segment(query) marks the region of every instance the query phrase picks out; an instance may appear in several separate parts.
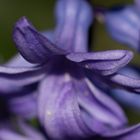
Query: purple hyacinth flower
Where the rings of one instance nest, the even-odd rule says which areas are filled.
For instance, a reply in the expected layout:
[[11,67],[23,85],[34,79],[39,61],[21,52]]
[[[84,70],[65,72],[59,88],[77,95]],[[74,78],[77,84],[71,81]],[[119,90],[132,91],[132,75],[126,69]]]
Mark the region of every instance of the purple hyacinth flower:
[[133,5],[129,6],[127,6],[119,10],[115,11],[109,11],[105,12],[104,16],[104,20],[106,28],[109,34],[113,39],[129,46],[135,49],[139,50],[139,40],[140,32],[139,34],[140,26],[140,12],[138,12],[137,8]]
[[[73,43],[78,44],[75,39],[78,31],[76,27],[66,22],[69,26],[70,30],[67,28],[62,29],[59,37],[57,31],[53,42],[41,34],[30,24],[26,18],[22,18],[15,24],[14,35],[14,40],[17,48],[24,58],[31,63],[36,64],[35,66],[23,68],[19,67],[15,68],[4,67],[0,67],[0,77],[5,80],[14,82],[18,86],[25,86],[39,81],[39,84],[37,97],[38,107],[38,116],[48,135],[54,139],[70,139],[74,138],[78,139],[85,138],[99,134],[105,137],[111,137],[107,132],[122,127],[127,121],[120,107],[110,98],[103,93],[87,78],[87,73],[93,73],[89,76],[97,76],[102,81],[106,81],[109,83],[115,83],[119,86],[131,89],[138,92],[140,87],[139,80],[133,79],[117,73],[116,72],[130,61],[132,57],[132,53],[129,51],[120,50],[89,53],[84,50],[79,50],[77,45],[74,47]],[[78,3],[78,9],[82,9],[83,5],[86,1],[78,1],[72,0],[64,6],[72,4],[74,2]],[[79,18],[73,18],[72,23],[76,23],[73,20],[79,21],[80,15],[79,10],[77,10]],[[136,133],[135,128],[131,131]],[[65,20],[70,17],[66,15]],[[83,35],[80,40],[84,40]],[[128,135],[123,132],[119,136],[124,134]],[[71,32],[72,28],[76,29]],[[78,32],[80,37],[81,33],[82,32]],[[69,37],[69,31],[71,35]],[[58,38],[62,36],[62,38]],[[129,79],[129,81],[125,81]]]
[[[12,94],[13,96],[13,92],[16,95],[20,93],[20,94],[24,92],[26,94],[31,94],[29,95],[24,96],[26,97],[18,96],[13,98],[8,98],[9,106],[12,112],[13,112],[25,118],[30,118],[35,116],[36,112],[35,113],[36,107],[35,96],[32,94],[36,91],[33,90],[32,92],[30,89],[34,89],[30,83],[26,85],[21,85],[14,83],[13,80],[6,80],[2,78],[1,79],[5,84],[0,86],[0,94],[3,95],[7,95]],[[81,47],[81,51],[85,50],[87,45],[87,33],[88,27],[90,23],[92,20],[92,16],[90,7],[84,1],[82,2],[79,1],[76,6],[75,8],[80,4],[83,10],[81,10],[80,16],[78,22],[78,23],[74,20],[71,18],[79,16],[77,10],[72,7],[74,6],[74,0],[68,8],[67,6],[67,10],[66,13],[69,18],[69,19],[71,22],[67,22],[67,24],[71,24],[75,25],[75,28],[78,28],[75,37],[75,43],[73,40],[73,46],[80,46],[80,48],[78,47],[75,49],[79,50]],[[63,14],[64,12],[62,8],[60,7],[63,5],[65,5],[65,1],[59,1],[56,6],[56,8],[55,12],[57,25],[56,30],[56,32],[52,31],[48,31],[43,33],[49,40],[53,41],[54,37],[54,35],[57,36],[58,34],[58,30],[64,27],[64,19],[65,19]],[[28,67],[35,66],[35,64],[32,64],[25,60],[22,56],[18,54],[7,63],[6,62],[5,66],[14,68],[19,67],[23,68],[24,67]],[[74,15],[71,14],[70,11],[73,8],[74,13],[73,13]],[[23,105],[28,106],[28,108],[24,108]],[[75,22],[72,23],[72,20],[73,21]],[[62,25],[61,23],[63,23],[63,27]],[[71,34],[72,36],[72,31]],[[33,98],[30,97],[32,96]],[[12,90],[11,88],[12,86]]]
[[[32,75],[35,76],[36,71],[33,71],[39,68],[39,72],[43,77],[39,87],[38,101],[38,105],[39,117],[42,124],[45,128],[49,136],[54,138],[61,139],[68,137],[78,137],[80,138],[89,136],[97,133],[101,133],[110,129],[106,126],[108,125],[112,128],[121,127],[127,121],[123,113],[117,104],[108,97],[103,94],[99,96],[103,97],[104,95],[104,100],[102,100],[98,97],[101,91],[96,88],[86,77],[85,70],[90,71],[98,75],[105,77],[107,77],[103,75],[109,75],[115,73],[120,68],[127,64],[132,57],[132,53],[128,51],[119,50],[115,51],[110,51],[90,53],[86,53],[79,52],[75,53],[68,50],[63,50],[62,47],[57,47],[58,41],[55,44],[51,42],[46,38],[37,32],[35,28],[24,18],[21,18],[17,23],[15,27],[14,34],[14,40],[18,49],[23,56],[30,62],[39,64],[33,68]],[[26,73],[19,72],[19,76],[15,71],[16,78],[20,76],[20,80],[31,78],[32,77],[27,76]],[[12,79],[8,76],[12,75],[14,77],[14,73],[11,74],[1,70],[1,76],[8,79]],[[88,122],[84,123],[87,119],[96,125],[91,127]],[[96,109],[94,110],[92,109],[92,105]],[[25,80],[22,84],[26,84]],[[103,106],[106,106],[106,110]],[[107,66],[106,68],[103,66]],[[79,108],[81,105],[81,109]],[[69,126],[71,123],[71,127]]]
[[[36,97],[34,94],[35,91],[34,90],[32,91],[29,89],[33,89],[32,84],[27,84],[28,87],[24,86],[27,88],[23,88],[23,86],[19,86],[20,85],[13,82],[13,81],[1,79],[4,83],[5,82],[4,86],[2,85],[1,84],[0,90],[0,94],[3,95],[7,95],[12,94],[13,96],[13,92],[16,96],[18,93],[18,97],[8,98],[9,107],[12,113],[13,112],[17,114],[15,115],[19,115],[22,117],[27,118],[31,118],[36,116]],[[83,1],[82,4],[82,6],[80,1],[78,2],[77,3],[76,7],[73,8],[73,7],[75,3],[74,0],[67,8],[66,13],[69,18],[69,20],[70,22],[67,22],[67,26],[68,25],[72,24],[75,25],[75,28],[78,28],[77,31],[75,38],[75,44],[73,40],[73,46],[80,46],[80,48],[78,47],[75,49],[79,50],[81,47],[81,51],[85,50],[87,45],[87,33],[88,27],[92,20],[92,16],[90,7]],[[53,31],[48,31],[43,33],[49,40],[53,41],[54,37],[54,35],[57,36],[60,29],[63,28],[64,24],[64,12],[62,8],[62,4],[64,6],[66,2],[64,1],[59,1],[56,6],[55,11],[57,27],[55,32]],[[23,68],[24,67],[28,67],[35,66],[27,61],[20,55],[18,54],[11,60],[7,63],[6,62],[5,66],[10,67],[19,67]],[[77,24],[76,20],[73,20],[73,16],[76,19],[79,15],[76,8],[78,5],[79,4],[80,4],[83,10],[81,10],[80,16]],[[26,95],[25,97],[19,96],[19,93],[25,93]],[[73,12],[74,15],[71,14],[70,10],[73,10],[74,14]],[[29,106],[26,108],[24,108],[24,106]],[[72,23],[72,20],[73,21],[75,22]],[[71,34],[72,36],[72,31]],[[62,25],[63,23],[63,27]],[[12,86],[12,90],[11,88]]]
[[[53,43],[36,31],[36,30],[25,18],[21,18],[17,23],[15,27],[14,35],[14,39],[17,46],[20,52],[29,62],[38,64],[39,65],[32,68],[32,77],[28,71],[15,72],[16,76],[7,69],[10,72],[1,71],[1,75],[4,79],[13,80],[15,76],[20,81],[22,86],[31,83],[26,83],[26,81],[37,82],[31,79],[37,75],[44,75],[41,82],[40,82],[38,99],[39,117],[46,130],[50,137],[60,138],[63,139],[66,137],[78,137],[80,138],[107,131],[108,125],[112,128],[120,127],[127,121],[123,113],[116,103],[114,102],[108,97],[103,94],[102,97],[109,102],[106,102],[98,97],[100,95],[101,97],[101,91],[96,88],[86,77],[85,70],[90,71],[97,75],[102,76],[102,78],[107,77],[104,75],[110,75],[116,72],[122,67],[128,63],[132,56],[132,52],[120,50],[114,51],[109,51],[93,53],[86,53],[78,52],[71,46],[66,42],[60,39],[60,44],[58,39],[56,37],[56,42]],[[85,122],[84,118],[88,118],[89,122],[91,120],[94,125],[89,127],[88,122]],[[73,38],[70,38],[71,42],[75,42],[78,40],[73,40]],[[35,69],[39,70],[36,75]],[[69,132],[72,127],[74,131]],[[66,47],[60,47],[61,44],[62,44]],[[110,103],[113,107],[113,110],[110,106]],[[63,64],[63,68],[59,66]],[[85,94],[81,94],[83,90]],[[89,107],[93,105],[93,109]],[[98,123],[99,127],[95,127]],[[61,107],[61,103],[63,106],[64,108]],[[69,121],[66,124],[65,121]],[[13,79],[10,77],[12,75]],[[81,86],[83,88],[81,91]],[[48,119],[48,122],[45,120]],[[71,127],[68,126],[71,124]],[[21,68],[18,70],[22,70]],[[61,116],[58,114],[62,114]]]

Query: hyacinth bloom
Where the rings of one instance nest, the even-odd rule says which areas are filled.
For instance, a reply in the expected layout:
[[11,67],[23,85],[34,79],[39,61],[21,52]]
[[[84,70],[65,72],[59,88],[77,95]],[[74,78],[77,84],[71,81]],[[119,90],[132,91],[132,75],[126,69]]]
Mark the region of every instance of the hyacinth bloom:
[[[111,129],[106,125],[110,125],[111,128],[121,127],[125,122],[126,124],[126,119],[118,105],[114,102],[108,97],[93,85],[89,79],[85,77],[86,75],[85,71],[93,72],[95,74],[101,76],[107,80],[108,80],[108,75],[110,75],[109,81],[118,83],[118,79],[113,74],[120,68],[127,64],[132,57],[132,53],[128,51],[119,50],[115,51],[110,51],[90,53],[84,52],[76,52],[62,49],[37,32],[35,28],[24,18],[21,18],[17,23],[15,27],[14,34],[14,39],[17,47],[21,53],[30,63],[35,63],[39,65],[31,67],[32,71],[32,75],[28,75],[29,68],[23,72],[21,68],[20,68],[18,73],[13,71],[11,74],[9,68],[5,69],[9,72],[1,71],[1,76],[5,79],[12,79],[8,76],[13,76],[19,77],[23,85],[29,84],[28,81],[30,81],[31,77],[36,77],[42,78],[39,87],[38,100],[38,104],[39,118],[42,124],[45,128],[47,133],[50,137],[55,139],[76,138],[83,138],[103,133]],[[139,90],[139,87],[134,88],[138,81],[136,79],[135,84],[128,86],[127,83],[123,83],[121,86],[132,88],[134,90]],[[31,52],[30,47],[33,46],[35,51]],[[32,45],[30,43],[30,39],[37,39],[32,41]],[[102,100],[98,97],[99,95],[105,100]],[[124,80],[129,77],[123,76]],[[33,44],[37,42],[37,46]],[[107,70],[104,66],[107,65]],[[31,55],[28,55],[30,51]],[[103,106],[106,106],[106,110]],[[29,47],[28,49],[25,47]],[[111,64],[111,68],[109,67]],[[93,106],[93,110],[91,106]]]
[[[114,99],[116,99],[122,104],[128,107],[134,109],[132,110],[140,111],[140,95],[138,94],[134,94],[131,92],[125,91],[127,90],[119,89],[112,89],[111,92],[112,92],[112,96],[116,98]],[[137,79],[140,78],[140,71],[137,67],[129,66],[131,67],[126,67],[121,70],[120,72],[123,74],[128,75],[132,75],[130,76]]]
[[[102,139],[124,140],[131,139],[137,140],[140,134],[139,125],[133,127],[128,129],[116,130],[122,127],[127,121],[123,113],[123,112],[117,104],[94,85],[94,81],[90,81],[89,77],[96,77],[102,82],[106,81],[109,85],[114,84],[118,86],[123,87],[136,92],[139,92],[140,84],[139,86],[140,81],[137,79],[133,79],[117,73],[117,71],[128,63],[132,57],[132,53],[129,51],[122,50],[98,52],[90,53],[86,52],[87,48],[87,33],[92,17],[91,18],[92,13],[89,6],[85,1],[73,0],[67,1],[63,0],[59,0],[56,10],[59,18],[58,24],[54,32],[52,42],[47,38],[38,32],[25,17],[22,18],[16,23],[13,35],[14,41],[18,50],[27,61],[34,64],[28,68],[27,66],[23,67],[18,66],[12,67],[0,66],[0,76],[5,83],[14,83],[16,86],[15,91],[18,91],[37,82],[40,84],[36,90],[38,114],[41,123],[44,127],[49,137],[53,139],[59,139],[63,140],[76,138],[78,140],[83,138],[87,138],[91,137],[95,138],[102,137]],[[80,48],[80,43],[82,47]]]
[[[32,84],[28,86],[29,85],[22,87],[10,80],[6,81],[8,80],[0,79],[4,82],[2,83],[6,83],[7,84],[0,85],[0,95],[8,96],[8,102],[11,112],[13,112],[21,117],[26,118],[31,118],[36,116],[36,96],[35,90],[36,88]],[[87,41],[86,37],[88,24],[90,24],[92,19],[93,18],[89,19],[88,17],[91,17],[91,13],[88,11],[90,10],[87,5],[83,5],[84,7],[82,8],[86,9],[86,11],[81,13],[81,17],[78,24],[78,27],[76,22],[74,23],[76,27],[80,29],[76,32],[79,34],[78,32],[85,32],[80,34],[81,35],[79,36],[84,35],[84,40],[80,40],[80,38],[81,37],[77,36],[76,40],[77,45],[81,46],[81,50],[85,50],[87,45],[86,46]],[[4,65],[8,67],[26,67],[33,66],[33,64],[32,64],[27,61],[19,54],[18,54],[7,63],[5,64]],[[57,30],[64,25],[64,19],[62,14],[64,14],[61,10],[61,14],[60,12],[61,6],[62,1],[58,2],[55,12],[57,25],[56,30]],[[54,34],[52,31],[48,31],[43,33],[45,34],[43,35],[47,36],[48,39],[53,40],[54,36]],[[24,94],[26,94],[26,96],[21,96],[22,92]],[[70,18],[74,18],[70,14],[69,18],[71,20]],[[11,95],[9,99],[9,94],[12,94],[12,97]],[[13,94],[16,95],[13,99]],[[83,21],[83,17],[85,17],[84,19]],[[79,49],[78,46],[77,49]],[[26,108],[24,107],[27,106]]]
[[139,40],[140,20],[140,13],[136,7],[134,6],[136,5],[132,5],[130,6],[124,6],[126,7],[119,9],[121,10],[108,11],[104,13],[104,22],[107,30],[110,36],[115,40],[125,44],[131,47],[132,48],[139,50]]
[[[5,96],[5,95],[8,96],[8,100],[9,106],[11,111],[25,118],[31,118],[36,116],[36,97],[35,92],[36,88],[35,88],[34,84],[30,84],[24,85],[24,87],[18,84],[17,84],[12,80],[6,80],[2,78],[1,79],[5,84],[0,86],[0,95]],[[74,45],[76,46],[81,46],[81,50],[82,51],[86,49],[87,43],[87,34],[88,26],[91,22],[92,18],[88,18],[91,17],[92,17],[90,10],[90,8],[86,5],[88,4],[82,4],[82,8],[86,10],[84,11],[82,10],[81,16],[79,20],[78,19],[78,23],[74,21],[73,23],[71,22],[74,26],[77,26],[77,36],[75,39],[77,44]],[[7,67],[29,67],[34,65],[25,60],[22,56],[18,54],[8,62],[9,63],[3,64]],[[57,31],[64,26],[65,29],[66,27],[64,25],[64,10],[63,12],[61,11],[60,13],[61,6],[63,2],[59,1],[56,8],[55,12],[57,25],[56,29]],[[48,31],[43,33],[45,34],[43,35],[47,36],[48,39],[53,40],[54,36],[54,34],[52,31]],[[72,16],[69,10],[68,13],[69,19],[70,21],[73,17],[73,14]],[[84,40],[80,40],[83,38],[79,37],[83,35]],[[23,93],[27,95],[22,97]],[[74,48],[78,50],[80,49],[80,48]],[[76,3],[78,4],[82,3],[80,2]],[[77,18],[75,15],[74,18]],[[74,5],[70,7],[72,8]],[[9,95],[13,95],[9,97]],[[78,13],[73,13],[76,14]],[[14,97],[12,96],[15,95]],[[26,108],[24,107],[27,106]]]

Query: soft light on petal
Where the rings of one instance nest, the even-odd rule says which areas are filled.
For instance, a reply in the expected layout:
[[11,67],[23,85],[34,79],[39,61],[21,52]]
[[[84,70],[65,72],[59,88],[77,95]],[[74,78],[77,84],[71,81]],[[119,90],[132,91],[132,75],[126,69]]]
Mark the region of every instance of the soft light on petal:
[[93,18],[93,13],[90,6],[87,1],[81,0],[58,0],[57,3],[55,11],[57,25],[56,28],[55,37],[56,35],[56,41],[59,45],[61,48],[68,49],[78,52],[82,52],[87,50],[88,49],[87,42],[88,34],[88,30]]

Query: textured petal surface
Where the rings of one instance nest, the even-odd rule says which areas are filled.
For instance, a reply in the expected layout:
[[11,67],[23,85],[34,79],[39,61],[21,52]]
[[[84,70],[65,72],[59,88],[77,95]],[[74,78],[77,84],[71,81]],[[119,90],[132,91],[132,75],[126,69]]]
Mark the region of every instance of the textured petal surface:
[[90,6],[86,1],[82,0],[58,0],[57,3],[55,11],[57,25],[56,28],[55,37],[56,35],[56,41],[59,46],[65,49],[68,49],[73,50],[77,52],[82,52],[87,50],[88,49],[87,45],[88,30],[93,18],[93,13]]
[[59,49],[51,42],[44,36],[35,29],[24,16],[23,18],[19,19],[16,24],[14,29],[13,36],[14,41],[19,51],[23,56],[25,59],[32,63],[42,63],[46,61],[47,61],[47,59],[54,55],[62,54],[66,53],[61,49]]
[[[10,67],[29,67],[36,66],[34,64],[30,63],[21,56],[23,55],[20,55],[19,53],[17,54],[12,58],[5,64],[3,65]],[[54,35],[53,31],[46,31],[41,33],[43,34],[43,35],[47,37],[47,38],[53,42],[54,42]]]
[[136,8],[135,6],[128,6],[123,9],[124,10],[116,11],[110,11],[106,13],[104,19],[105,17],[105,24],[107,28],[108,33],[110,34],[112,38],[118,41],[126,44],[133,48],[138,49],[139,49],[139,34],[140,26],[139,21],[140,23],[140,17],[139,13]]
[[118,105],[107,96],[90,83],[90,81],[77,80],[72,78],[67,72],[65,75],[58,75],[54,76],[54,75],[48,77],[41,83],[40,87],[38,110],[39,118],[42,124],[45,128],[48,135],[53,138],[63,139],[70,138],[81,138],[93,136],[99,134],[105,133],[107,131],[118,128],[122,127],[127,121],[123,112]]
[[128,51],[120,50],[116,50],[114,51],[105,51],[101,52],[87,53],[72,53],[66,56],[69,60],[76,62],[82,66],[88,69],[99,72],[104,75],[107,75],[115,73],[117,71],[124,66],[131,60],[133,55],[132,52]]
[[39,100],[38,99],[39,105],[39,116],[40,120],[44,126],[48,135],[52,138],[55,139],[59,139],[64,140],[68,138],[83,138],[89,136],[91,133],[87,126],[82,119],[80,112],[80,109],[78,105],[76,93],[74,91],[74,87],[73,89],[72,84],[68,76],[69,75],[62,76],[60,75],[54,76],[53,75],[48,77],[41,83],[40,89]]

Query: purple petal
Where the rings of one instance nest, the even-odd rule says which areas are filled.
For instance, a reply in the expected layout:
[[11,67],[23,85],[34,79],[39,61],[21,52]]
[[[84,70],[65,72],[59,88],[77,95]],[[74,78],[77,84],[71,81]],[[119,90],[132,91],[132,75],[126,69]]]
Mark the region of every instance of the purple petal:
[[[92,116],[92,117],[108,127],[113,128],[122,127],[125,123],[126,125],[127,120],[124,114],[124,113],[117,103],[112,100],[109,96],[105,95],[106,93],[103,92],[94,86],[90,81],[91,80],[85,79],[85,81],[83,84],[81,80],[79,81],[79,85],[77,93],[78,93],[79,101],[80,106]],[[97,130],[97,129],[98,128],[94,129]]]
[[38,32],[37,31],[29,22],[24,16],[23,18],[19,19],[16,24],[14,29],[13,38],[16,45],[19,51],[23,56],[25,59],[32,63],[42,63],[46,61],[49,58],[54,55],[58,55],[66,53],[63,50],[58,48],[44,36]]
[[[139,13],[137,9],[134,5],[124,7],[124,9],[119,11],[117,11],[111,12],[113,11],[106,12],[104,19],[106,27],[106,28],[108,32],[111,36],[114,39],[120,42],[128,45],[133,48],[138,49],[139,49],[139,34],[140,26],[139,21],[140,23],[140,17]],[[122,26],[117,26],[120,25]]]
[[108,140],[139,140],[140,138],[140,124],[133,126],[129,128],[124,129],[116,131],[113,132],[113,131],[107,134],[105,134],[105,136],[107,139]]
[[128,108],[129,106],[129,109],[135,110],[136,112],[140,112],[140,95],[138,94],[134,94],[136,93],[131,92],[121,89],[115,89],[111,90],[111,96],[112,96],[120,103],[124,105]]
[[46,69],[42,69],[42,67],[31,67],[21,68],[17,68],[13,67],[15,68],[4,67],[0,66],[0,80],[1,80],[3,84],[0,84],[0,92],[5,94],[6,93],[7,93],[21,89],[21,87],[27,85],[32,84],[40,80],[44,77],[45,73],[43,72],[47,70]]
[[77,52],[82,52],[87,50],[87,39],[88,35],[87,35],[89,27],[92,21],[93,17],[91,8],[86,1],[82,0],[58,0],[57,3],[55,11],[57,25],[56,28],[55,37],[56,35],[56,41],[59,45],[60,46],[67,49],[73,50]]
[[82,118],[90,129],[93,131],[92,136],[93,137],[94,137],[98,134],[99,135],[103,133],[105,133],[111,130],[112,130],[112,128],[106,124],[99,120],[97,119],[99,118],[97,118],[93,115],[86,113],[88,112],[83,109],[81,109],[81,116]]
[[102,89],[106,89],[104,90],[109,89],[110,91],[110,87],[115,88],[122,88],[126,90],[131,91],[132,94],[134,91],[135,95],[136,93],[140,93],[140,81],[139,77],[136,78],[135,76],[135,78],[131,75],[127,76],[126,74],[122,75],[124,74],[117,73],[109,76],[103,76],[99,74],[96,74],[91,72],[87,75],[91,80],[92,78],[93,83],[94,83],[99,87]]
[[48,135],[52,138],[62,139],[71,138],[83,138],[93,136],[97,134],[104,133],[111,129],[118,128],[125,124],[127,120],[126,119],[122,111],[116,103],[99,91],[87,81],[88,85],[80,79],[79,81],[72,79],[69,74],[66,73],[64,76],[58,75],[54,76],[50,76],[44,79],[40,86],[39,101],[38,108],[38,112],[39,118],[42,124],[45,128]]
[[81,116],[80,109],[77,100],[76,91],[75,93],[74,88],[70,80],[69,74],[68,76],[67,74],[63,76],[59,75],[53,76],[49,76],[41,83],[38,103],[39,107],[39,117],[41,122],[50,138],[54,139],[58,139],[77,138],[83,138],[89,136],[91,133]]
[[[122,89],[111,89],[111,95],[119,102],[127,107],[128,107],[134,110],[139,112],[140,110],[140,96],[139,94],[135,94],[132,92],[127,91]],[[118,72],[127,76],[130,76],[137,79],[139,78],[140,80],[140,76],[139,69],[137,69],[134,67],[126,67],[124,68],[120,71]]]
[[119,74],[116,74],[110,77],[111,82],[112,82],[120,86],[121,87],[123,87],[136,92],[140,92],[140,79],[138,79],[134,78]]
[[114,51],[105,51],[101,52],[87,53],[72,53],[66,56],[69,60],[76,62],[81,65],[81,66],[91,70],[98,71],[102,74],[105,75],[113,74],[114,73],[124,66],[131,60],[133,55],[132,52],[124,50],[116,50]]
[[30,94],[32,93],[28,94],[30,95],[26,95],[22,97],[16,97],[12,99],[11,98],[8,102],[10,110],[10,111],[23,118],[25,118],[29,119],[37,116],[37,109],[36,111],[37,106],[36,97],[35,98],[36,94],[34,93]]

